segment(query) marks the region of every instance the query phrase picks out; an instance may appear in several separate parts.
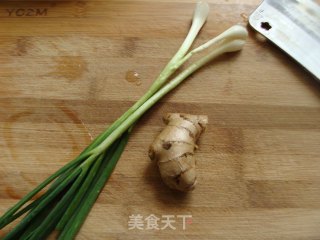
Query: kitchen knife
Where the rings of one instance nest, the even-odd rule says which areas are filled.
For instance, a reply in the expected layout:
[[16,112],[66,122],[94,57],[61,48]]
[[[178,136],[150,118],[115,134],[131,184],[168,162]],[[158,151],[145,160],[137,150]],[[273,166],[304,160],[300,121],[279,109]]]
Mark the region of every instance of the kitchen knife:
[[249,22],[252,27],[271,41],[283,50],[302,65],[306,69],[310,72],[320,81],[320,8],[319,1],[307,0],[266,0],[249,16]]

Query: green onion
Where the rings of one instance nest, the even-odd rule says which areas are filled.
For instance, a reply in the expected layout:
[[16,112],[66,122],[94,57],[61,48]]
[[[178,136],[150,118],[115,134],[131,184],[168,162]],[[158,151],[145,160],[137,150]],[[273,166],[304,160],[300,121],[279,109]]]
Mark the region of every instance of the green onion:
[[[21,216],[25,214],[24,218],[2,239],[44,239],[54,231],[58,232],[58,239],[73,239],[76,235],[106,182],[111,175],[128,141],[130,133],[134,125],[145,112],[164,96],[197,70],[221,54],[241,50],[247,38],[247,32],[242,26],[234,26],[215,38],[187,53],[205,22],[209,12],[209,7],[207,3],[199,2],[196,7],[193,18],[192,25],[186,38],[177,52],[165,67],[146,93],[128,110],[108,128],[95,139],[80,155],[53,174],[24,197],[4,214],[0,219],[0,225],[1,229]],[[198,56],[198,60],[191,64],[186,69],[170,80],[171,75],[193,56]],[[29,203],[33,197],[47,186],[50,186],[41,197]]]

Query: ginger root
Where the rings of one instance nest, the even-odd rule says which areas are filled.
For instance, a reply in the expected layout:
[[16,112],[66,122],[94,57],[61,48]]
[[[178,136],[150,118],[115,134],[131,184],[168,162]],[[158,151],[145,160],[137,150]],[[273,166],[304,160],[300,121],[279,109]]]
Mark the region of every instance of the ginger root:
[[194,115],[178,113],[168,113],[163,119],[167,125],[163,130],[156,138],[150,147],[149,152],[150,159],[157,162],[162,179],[170,188],[182,191],[189,191],[194,189],[196,182],[196,168],[195,170],[196,161],[194,157],[194,151],[198,148],[196,143],[201,134],[205,129],[208,122],[208,117],[203,115]]

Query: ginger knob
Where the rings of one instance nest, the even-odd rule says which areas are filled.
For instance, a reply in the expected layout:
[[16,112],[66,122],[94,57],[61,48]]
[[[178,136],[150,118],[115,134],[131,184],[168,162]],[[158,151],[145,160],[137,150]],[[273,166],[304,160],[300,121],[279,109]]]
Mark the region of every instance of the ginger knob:
[[196,143],[202,133],[205,129],[208,122],[208,117],[203,115],[194,115],[179,113],[168,113],[163,119],[167,126],[162,131],[156,138],[150,147],[149,152],[149,156],[151,160],[156,161],[162,178],[166,185],[173,189],[181,191],[188,191],[193,190],[197,180],[195,165],[196,167],[196,160],[194,156],[194,151],[198,148]]

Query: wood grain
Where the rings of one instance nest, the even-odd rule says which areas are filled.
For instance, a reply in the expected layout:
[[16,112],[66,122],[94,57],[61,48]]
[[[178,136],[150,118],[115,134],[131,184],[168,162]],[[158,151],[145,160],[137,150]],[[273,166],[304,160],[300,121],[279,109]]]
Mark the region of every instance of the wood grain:
[[[91,212],[77,239],[253,239],[280,240],[320,239],[320,146],[320,85],[296,63],[269,42],[260,40],[249,27],[249,41],[241,53],[224,56],[205,67],[167,96],[141,119],[131,137],[128,145],[115,171]],[[47,1],[3,1],[0,8],[0,214],[53,172],[73,158],[96,136],[141,96],[182,42],[188,29],[195,2],[190,0],[78,1]],[[184,195],[171,191],[164,186],[155,167],[150,162],[147,155],[148,146],[163,127],[161,120],[163,114],[174,111],[208,115],[210,120],[207,132],[202,136],[197,153],[198,163],[199,183],[194,192]],[[210,16],[195,45],[202,43],[236,23],[245,24],[246,18],[259,4],[259,0],[210,0]],[[181,222],[177,221],[175,230],[128,230],[128,221],[131,214],[140,214],[146,217],[153,213],[157,216],[192,214],[192,222],[183,231]],[[140,86],[125,80],[127,71],[137,71],[141,82]],[[0,231],[0,236],[8,232],[6,227]]]

